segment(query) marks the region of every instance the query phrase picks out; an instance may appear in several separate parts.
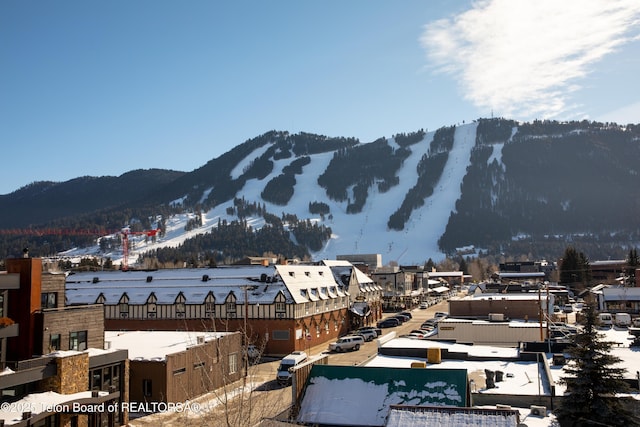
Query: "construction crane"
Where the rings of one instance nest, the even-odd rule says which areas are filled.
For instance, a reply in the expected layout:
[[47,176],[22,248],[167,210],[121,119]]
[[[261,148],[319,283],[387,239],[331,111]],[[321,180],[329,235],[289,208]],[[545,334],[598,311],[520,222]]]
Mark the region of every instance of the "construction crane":
[[156,229],[140,231],[131,231],[128,227],[121,230],[122,237],[123,255],[122,264],[121,268],[123,272],[128,270],[128,263],[129,241],[129,235],[144,235],[147,237],[155,237],[161,229],[160,228]]

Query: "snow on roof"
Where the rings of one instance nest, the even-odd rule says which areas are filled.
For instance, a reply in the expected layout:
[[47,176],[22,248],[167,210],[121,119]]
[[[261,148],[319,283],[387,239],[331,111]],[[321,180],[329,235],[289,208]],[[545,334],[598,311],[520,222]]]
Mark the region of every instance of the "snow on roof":
[[[467,371],[470,379],[475,381],[471,388],[472,392],[479,392],[491,394],[528,395],[538,395],[540,392],[538,379],[540,374],[538,365],[535,361],[501,360],[499,356],[495,354],[496,358],[492,360],[474,360],[442,359],[440,363],[427,363],[427,369],[463,369]],[[387,367],[410,368],[412,363],[419,362],[427,362],[426,351],[424,358],[377,355],[365,366],[376,367]],[[496,388],[484,389],[484,382],[486,378],[485,369],[493,371],[500,371],[504,373],[503,381],[496,382]],[[542,384],[542,392],[549,394],[550,390],[547,384]],[[427,341],[425,340],[412,340],[416,341]]]
[[484,293],[467,295],[456,299],[461,300],[533,300],[537,301],[539,299],[546,301],[546,292],[526,292],[522,293],[518,292],[519,293]]
[[198,269],[165,269],[153,271],[109,271],[76,273],[67,277],[66,284],[66,295],[68,304],[94,304],[102,293],[107,304],[116,304],[125,292],[131,304],[144,304],[152,293],[156,296],[158,304],[173,304],[181,292],[186,299],[186,303],[202,304],[210,291],[217,301],[224,301],[232,290],[240,303],[244,302],[244,286],[259,286],[259,292],[252,292],[251,301],[268,303],[273,301],[280,290],[285,290],[282,282],[272,283],[260,283],[262,274],[270,278],[275,274],[274,267],[248,266],[237,268],[233,267]]
[[345,295],[346,288],[342,289],[343,285],[337,281],[331,269],[327,266],[305,265],[280,265],[273,267],[253,266],[209,268],[205,269],[173,269],[150,271],[128,271],[88,272],[78,273],[68,276],[66,284],[67,304],[94,304],[103,296],[105,304],[117,304],[125,293],[130,304],[145,304],[153,293],[158,304],[173,304],[181,293],[189,304],[203,304],[210,292],[218,303],[226,300],[230,293],[234,294],[237,303],[244,303],[245,288],[249,287],[247,298],[250,303],[271,304],[281,291],[288,302],[304,303],[310,300],[309,294],[319,295],[333,298]]
[[502,278],[522,278],[541,277],[545,277],[545,273],[543,272],[500,272],[499,271],[498,276]]
[[602,297],[605,301],[608,300],[636,300],[640,299],[640,288],[634,287],[606,287],[602,289]]
[[411,405],[466,406],[467,380],[466,372],[462,370],[427,370],[317,365],[313,365],[301,403],[297,421],[312,424],[364,426],[384,425],[390,405]]
[[[472,345],[452,343],[447,341],[425,340],[418,340],[400,337],[381,344],[381,348],[411,348],[424,349],[425,358],[429,348],[439,348],[446,349],[450,352],[457,353],[465,353],[471,356],[483,358],[489,357],[493,358],[510,359],[514,359],[518,358],[519,350],[514,347],[500,347],[480,345]],[[370,363],[375,363],[376,358],[382,356],[378,356],[372,359]]]
[[518,425],[518,414],[514,412],[472,408],[462,408],[456,411],[457,407],[449,410],[434,410],[430,408],[393,407],[389,412],[390,413],[384,427],[430,426],[446,427],[473,426],[510,427]]
[[111,349],[124,349],[128,350],[130,360],[164,361],[168,355],[183,351],[190,347],[198,344],[198,338],[201,337],[208,342],[232,333],[233,332],[227,332],[161,331],[105,331],[105,342],[111,342]]
[[461,277],[465,274],[464,273],[460,271],[452,271],[448,272],[427,272],[428,277]]
[[331,269],[327,266],[301,265],[279,265],[275,267],[279,276],[296,303],[304,303],[310,301],[316,301],[320,299],[321,291],[323,295],[329,296],[334,294],[339,295],[341,290],[344,291],[342,283],[337,282]]

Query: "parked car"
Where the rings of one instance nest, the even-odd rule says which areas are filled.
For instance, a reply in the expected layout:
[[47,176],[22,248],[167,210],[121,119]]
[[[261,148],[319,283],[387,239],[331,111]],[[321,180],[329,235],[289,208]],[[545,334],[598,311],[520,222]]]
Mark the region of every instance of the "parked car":
[[611,314],[609,313],[599,313],[599,321],[601,326],[610,328],[613,324],[613,318]]
[[246,350],[249,361],[255,361],[260,358],[260,351],[256,345],[249,344],[251,345],[248,345]]
[[404,311],[397,314],[403,315],[409,318],[410,319],[412,319],[412,315],[411,313],[407,311]]
[[396,327],[397,326],[401,323],[399,319],[395,318],[387,318],[382,320],[377,323],[377,327],[382,328]]
[[429,306],[428,302],[421,302],[419,306],[420,309],[427,309]]
[[431,319],[427,320],[421,324],[421,328],[435,328],[437,323],[438,322],[434,319]]
[[372,326],[364,326],[366,327],[361,327],[356,330],[356,332],[367,330],[371,330],[375,332],[376,333],[376,337],[380,336],[382,334],[382,330],[380,328]]
[[369,342],[376,338],[377,338],[378,334],[377,333],[374,329],[358,329],[352,334],[357,335],[359,335],[363,337],[365,341]]
[[356,351],[360,349],[361,345],[364,345],[364,338],[359,335],[349,335],[338,339],[337,341],[329,344],[329,350],[337,352]]
[[622,327],[627,327],[631,326],[632,322],[631,315],[627,313],[616,313],[615,316],[615,326]]
[[571,313],[575,310],[574,309],[572,304],[565,304],[562,309],[562,312],[565,313]]
[[437,312],[434,314],[434,318],[438,321],[448,317],[449,315],[449,313],[447,312]]
[[398,319],[401,323],[404,323],[410,320],[410,318],[402,314],[397,314],[391,317]]

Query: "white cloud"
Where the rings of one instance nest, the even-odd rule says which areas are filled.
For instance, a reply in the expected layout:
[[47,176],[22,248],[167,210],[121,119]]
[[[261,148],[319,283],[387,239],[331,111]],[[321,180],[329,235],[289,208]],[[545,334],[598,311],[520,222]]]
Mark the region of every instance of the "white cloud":
[[458,78],[465,97],[480,109],[493,109],[499,115],[523,119],[557,117],[577,112],[580,107],[571,101],[571,94],[581,89],[580,81],[590,73],[597,62],[637,37],[640,20],[640,2],[636,0],[486,0],[473,3],[472,8],[464,13],[426,25],[420,40],[430,62],[436,69]]

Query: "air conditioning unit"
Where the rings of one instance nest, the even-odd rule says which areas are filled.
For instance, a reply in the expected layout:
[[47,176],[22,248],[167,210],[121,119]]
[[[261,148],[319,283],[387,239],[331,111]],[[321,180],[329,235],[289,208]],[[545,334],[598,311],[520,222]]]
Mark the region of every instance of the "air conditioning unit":
[[156,313],[154,312],[149,312],[147,315],[148,318],[156,318]]
[[197,336],[197,344],[204,344],[205,342],[205,337],[203,336]]
[[185,317],[185,313],[183,312],[177,312],[176,316],[179,318],[183,318]]
[[123,318],[128,318],[128,313],[123,313],[125,312],[121,313],[120,312],[120,317]]
[[501,404],[496,404],[496,409],[503,410],[510,410],[513,408],[509,405]]
[[285,316],[285,313],[276,313],[276,317],[281,319],[282,318],[286,317]]
[[531,405],[530,407],[530,411],[531,415],[543,417],[547,417],[547,409],[545,406],[541,406]]

